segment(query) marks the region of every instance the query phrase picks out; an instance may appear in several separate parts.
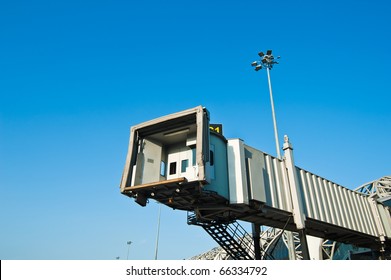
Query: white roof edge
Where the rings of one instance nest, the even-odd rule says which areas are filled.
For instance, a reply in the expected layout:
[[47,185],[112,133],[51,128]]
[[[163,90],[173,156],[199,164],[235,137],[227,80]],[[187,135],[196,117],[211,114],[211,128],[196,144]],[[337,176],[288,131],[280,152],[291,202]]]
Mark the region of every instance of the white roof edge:
[[153,125],[158,123],[177,118],[189,115],[195,113],[199,112],[200,110],[202,111],[207,108],[200,105],[199,106],[178,112],[174,113],[164,116],[153,119],[139,124],[131,127],[132,130],[136,130]]

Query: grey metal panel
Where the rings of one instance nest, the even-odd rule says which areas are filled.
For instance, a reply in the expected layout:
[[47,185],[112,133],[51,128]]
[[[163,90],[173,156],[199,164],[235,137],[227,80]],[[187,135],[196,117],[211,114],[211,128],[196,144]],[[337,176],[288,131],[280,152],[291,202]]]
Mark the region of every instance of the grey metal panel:
[[276,190],[275,175],[275,171],[273,167],[272,160],[271,156],[267,155],[266,154],[265,159],[267,172],[269,175],[268,177],[269,181],[270,195],[271,201],[268,201],[268,205],[273,206],[271,207],[279,208],[277,195]]
[[343,188],[338,188],[338,189],[340,196],[341,202],[343,207],[342,212],[345,218],[346,225],[345,226],[345,227],[353,229],[353,225],[351,219],[351,218],[349,215],[348,207],[344,190]]
[[369,233],[366,229],[364,223],[362,215],[358,206],[358,194],[353,192],[352,193],[352,198],[353,208],[355,209],[356,217],[357,222],[361,232],[368,233]]
[[333,201],[334,206],[334,208],[335,206],[337,211],[334,211],[334,213],[336,220],[336,225],[342,226],[341,208],[341,204],[337,202],[339,201],[338,200],[335,187],[334,186],[332,182],[331,184],[330,180],[328,183],[331,195],[331,197]]
[[346,202],[347,207],[346,210],[348,216],[351,223],[351,229],[359,231],[359,228],[357,224],[356,219],[357,213],[355,213],[351,200],[351,191],[350,193],[348,189],[343,188],[344,197]]
[[[248,161],[247,168],[247,173],[250,190],[249,199],[265,202],[268,206],[287,211],[292,211],[292,207],[289,189],[289,183],[284,161],[278,159],[246,145],[244,145],[245,152]],[[256,189],[258,188],[262,188],[262,190]]]
[[310,202],[310,195],[308,191],[307,183],[305,179],[305,171],[298,168],[296,168],[297,173],[298,171],[299,176],[298,176],[300,184],[302,185],[302,189],[304,197],[305,215],[310,217],[313,216],[312,204]]
[[374,219],[369,203],[369,200],[361,194],[343,187],[328,180],[297,167],[297,172],[306,210],[306,216],[313,219],[347,228],[353,230],[374,236],[378,236]]
[[283,178],[282,174],[284,169],[283,164],[281,161],[275,158],[274,157],[273,163],[273,167],[275,171],[276,177],[276,183],[277,191],[276,189],[277,195],[279,208],[284,210],[288,210],[286,208],[286,204],[284,192],[284,185]]
[[266,171],[265,154],[258,150],[252,148],[248,146],[245,146],[245,154],[247,163],[247,167],[248,183],[250,189],[249,194],[251,199],[258,201],[265,202],[267,201],[266,194],[266,188],[265,181],[268,180],[268,175]]
[[[289,190],[289,180],[287,172],[283,172],[282,171],[282,175],[284,184],[284,190],[285,203],[285,210],[290,212],[293,208],[293,204],[290,191]],[[281,170],[283,170],[285,171],[286,169],[285,165],[283,161],[280,161]]]
[[317,180],[317,176],[316,176],[313,174],[311,174],[311,177],[315,192],[316,202],[316,207],[318,208],[319,216],[319,220],[324,221],[325,221],[325,216],[324,209],[322,206],[321,195]]
[[311,207],[312,207],[314,212],[314,216],[312,218],[320,220],[321,219],[320,217],[319,210],[317,206],[318,204],[316,200],[317,195],[316,195],[312,179],[312,174],[311,174],[308,172],[306,172],[306,179],[308,184],[310,196],[311,200],[310,201],[312,205]]
[[364,203],[365,205],[364,197],[362,196],[358,196],[358,205],[359,209],[361,209],[364,226],[365,229],[367,233],[374,235],[375,234],[370,226],[369,218],[369,214],[365,209]]
[[371,211],[368,198],[364,196],[360,196],[360,202],[362,206],[361,206],[363,210],[362,211],[363,217],[366,222],[366,227],[369,229],[367,229],[370,234],[378,236],[380,234],[379,233],[376,227],[374,220],[373,212]]
[[303,191],[305,208],[306,212],[305,214],[309,217],[313,217],[314,215],[313,204],[311,203],[311,199],[312,197],[310,193],[310,192],[306,178],[306,173],[305,171],[298,168],[296,168],[299,175],[299,181],[301,181],[302,185],[302,189]]
[[354,230],[356,229],[355,224],[353,220],[353,216],[351,211],[351,207],[350,207],[347,195],[347,191],[345,188],[341,188],[341,191],[345,205],[345,215],[347,216],[347,220],[349,225],[349,228]]
[[361,228],[358,220],[357,217],[361,215],[361,213],[357,211],[355,207],[354,208],[353,197],[355,194],[354,192],[350,190],[346,190],[350,209],[352,209],[353,221],[354,224],[357,231],[361,231]]
[[334,183],[333,184],[333,185],[336,195],[338,203],[339,203],[341,220],[343,228],[344,227],[349,227],[348,222],[348,220],[345,212],[346,208],[345,204],[344,206],[344,201],[342,195],[341,196],[342,187]]
[[319,187],[321,194],[322,206],[324,209],[325,217],[325,221],[329,223],[332,223],[330,212],[330,206],[327,201],[327,197],[325,189],[326,187],[324,183],[325,183],[325,180],[319,177],[318,176],[318,181]]
[[366,211],[369,215],[369,224],[373,232],[378,236],[379,234],[378,230],[375,223],[373,213],[370,206],[370,202],[369,197],[363,197],[364,202],[364,206]]
[[[339,210],[338,205],[335,204],[335,197],[332,185],[331,185],[330,181],[327,181],[325,182],[326,186],[327,197],[330,209],[332,209],[335,207]],[[336,211],[330,210],[331,214],[331,219],[334,225],[335,223],[337,226],[340,222],[338,215],[340,213],[338,213],[339,211]]]
[[378,203],[378,208],[380,216],[385,232],[386,236],[389,238],[391,238],[391,220],[390,213],[383,205],[379,204]]
[[349,203],[348,202],[346,189],[341,187],[339,189],[341,196],[342,202],[344,207],[343,208],[343,212],[346,218],[347,224],[349,229],[354,229],[354,224],[352,219],[351,210],[349,207]]
[[329,222],[333,224],[335,224],[336,223],[335,212],[333,209],[331,194],[329,187],[328,181],[323,179],[323,181],[322,179],[325,196],[325,199],[327,207],[327,213],[329,217]]

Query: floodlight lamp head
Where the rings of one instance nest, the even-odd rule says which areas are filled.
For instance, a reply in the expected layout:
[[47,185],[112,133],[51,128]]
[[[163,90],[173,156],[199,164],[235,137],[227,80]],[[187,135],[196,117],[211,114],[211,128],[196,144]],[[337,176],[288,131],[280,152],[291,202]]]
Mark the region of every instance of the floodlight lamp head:
[[262,69],[262,65],[258,65],[255,67],[255,71],[258,71]]
[[264,54],[263,52],[259,52],[258,54],[261,58],[262,56],[263,58]]
[[259,62],[255,61],[251,63],[251,66],[255,67],[255,65],[256,67],[258,63]]
[[270,55],[272,54],[272,50],[267,50],[267,53],[265,54]]

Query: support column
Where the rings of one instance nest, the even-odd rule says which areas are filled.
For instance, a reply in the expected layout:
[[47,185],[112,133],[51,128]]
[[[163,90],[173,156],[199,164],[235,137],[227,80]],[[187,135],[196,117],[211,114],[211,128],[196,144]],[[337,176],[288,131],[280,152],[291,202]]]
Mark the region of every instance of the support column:
[[306,231],[305,229],[301,229],[300,231],[299,229],[299,237],[301,246],[302,254],[304,260],[310,260],[310,257],[308,245],[306,233]]
[[304,261],[310,259],[305,229],[305,222],[304,207],[301,198],[301,193],[299,187],[299,183],[296,170],[296,167],[294,163],[293,153],[293,149],[288,137],[285,134],[283,147],[284,153],[284,160],[289,182],[289,190],[291,195],[292,203],[292,208],[293,218],[296,225],[298,231],[301,244],[302,252]]
[[253,237],[254,247],[255,257],[254,255],[255,260],[261,260],[261,255],[260,238],[260,224],[254,223],[252,223],[252,233]]

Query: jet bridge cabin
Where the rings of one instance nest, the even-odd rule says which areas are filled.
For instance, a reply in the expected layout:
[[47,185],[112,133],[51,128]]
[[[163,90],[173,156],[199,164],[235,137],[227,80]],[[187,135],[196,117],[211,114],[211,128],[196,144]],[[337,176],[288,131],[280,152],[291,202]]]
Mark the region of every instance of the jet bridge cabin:
[[[135,199],[138,204],[145,206],[150,197],[175,209],[192,210],[196,205],[225,204],[228,197],[228,182],[226,153],[227,154],[225,137],[209,132],[209,112],[201,106],[194,108],[139,124],[131,128],[129,147],[121,183],[121,193]],[[220,175],[216,177],[216,172]]]

